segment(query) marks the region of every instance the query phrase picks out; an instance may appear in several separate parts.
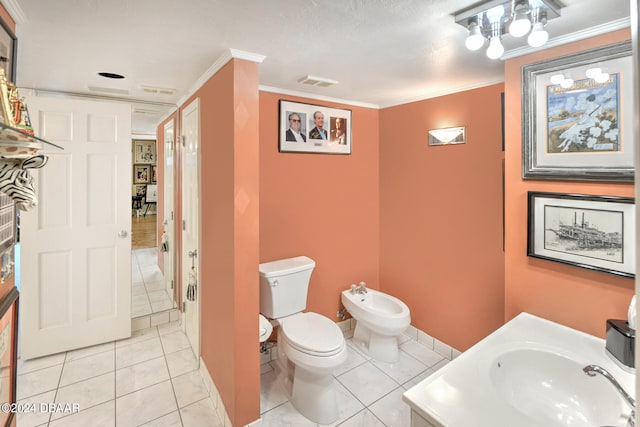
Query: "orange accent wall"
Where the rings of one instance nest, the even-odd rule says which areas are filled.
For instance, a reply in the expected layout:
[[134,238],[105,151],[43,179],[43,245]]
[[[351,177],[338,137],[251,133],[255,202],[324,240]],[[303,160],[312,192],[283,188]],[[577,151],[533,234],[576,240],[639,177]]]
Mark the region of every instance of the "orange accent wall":
[[[261,91],[260,98],[260,263],[302,255],[309,257],[317,262],[311,278],[307,300],[307,309],[337,321],[336,312],[341,308],[340,293],[352,283],[364,281],[373,288],[379,288],[378,263],[379,231],[379,150],[378,143],[379,111],[369,108],[349,106]],[[352,155],[339,155],[278,152],[278,113],[279,99],[352,110]]]
[[557,181],[526,181],[521,178],[522,169],[521,82],[521,67],[527,64],[593,48],[599,46],[630,39],[629,29],[615,32],[508,60],[505,64],[506,141],[506,207],[505,302],[505,321],[524,311],[552,320],[597,336],[604,337],[607,318],[626,318],[627,307],[634,292],[634,280],[543,260],[527,257],[526,253],[527,237],[527,191],[540,191],[634,197],[634,184]]
[[156,209],[157,214],[156,219],[157,265],[164,275],[164,254],[161,250],[162,240],[162,235],[164,231],[164,171],[165,167],[164,154],[165,149],[164,142],[164,130],[162,127],[162,131],[157,131],[156,145],[157,185],[158,191]]
[[[380,209],[381,213],[380,254],[380,273],[381,289],[403,300],[410,308],[413,325],[441,341],[463,351],[503,324],[504,294],[502,235],[502,175],[501,94],[504,85],[499,84],[473,90],[383,109],[380,114]],[[466,143],[457,145],[428,146],[428,130],[455,126],[466,126]]]
[[201,355],[215,383],[233,425],[244,425],[259,418],[259,353],[257,349],[258,313],[258,241],[259,237],[258,134],[258,64],[245,61],[233,60],[228,63],[188,100],[185,105],[198,96],[200,100],[200,181],[201,195],[200,204],[201,216],[200,233]]

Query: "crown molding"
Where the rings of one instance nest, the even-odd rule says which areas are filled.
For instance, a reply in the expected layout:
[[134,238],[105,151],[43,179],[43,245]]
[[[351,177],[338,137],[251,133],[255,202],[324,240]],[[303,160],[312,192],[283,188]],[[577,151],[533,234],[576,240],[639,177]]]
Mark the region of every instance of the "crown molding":
[[182,97],[178,100],[177,105],[182,106],[182,104],[198,90],[225,65],[232,59],[240,59],[258,63],[263,62],[266,56],[231,48],[229,48],[222,53],[222,54],[191,87],[185,96]]
[[2,5],[3,5],[9,14],[16,24],[23,24],[27,21],[26,16],[24,12],[16,0],[1,0]]
[[466,91],[480,88],[505,82],[503,78],[497,80],[456,87],[443,90],[430,92],[417,97],[400,100],[384,104],[380,106],[381,109],[425,100],[438,97]]
[[596,26],[592,27],[562,36],[551,39],[541,47],[533,48],[527,45],[522,47],[511,50],[502,55],[500,59],[504,60],[509,59],[569,43],[596,36],[618,30],[630,27],[630,18],[627,17]]
[[259,90],[274,93],[285,95],[308,98],[321,101],[337,103],[367,108],[380,109],[379,105],[368,103],[325,96],[299,91],[288,90],[269,86],[259,85]]

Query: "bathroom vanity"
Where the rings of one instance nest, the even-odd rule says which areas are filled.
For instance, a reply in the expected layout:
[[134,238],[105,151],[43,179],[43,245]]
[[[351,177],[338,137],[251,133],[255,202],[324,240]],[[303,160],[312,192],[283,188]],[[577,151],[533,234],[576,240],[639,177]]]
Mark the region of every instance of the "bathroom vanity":
[[605,341],[596,337],[526,313],[522,313],[433,374],[403,394],[403,399],[411,408],[411,427],[494,427],[625,426],[631,409],[611,383],[601,375],[589,376],[582,369],[588,365],[598,365],[608,371],[631,396],[635,396],[635,375],[622,369],[605,352]]

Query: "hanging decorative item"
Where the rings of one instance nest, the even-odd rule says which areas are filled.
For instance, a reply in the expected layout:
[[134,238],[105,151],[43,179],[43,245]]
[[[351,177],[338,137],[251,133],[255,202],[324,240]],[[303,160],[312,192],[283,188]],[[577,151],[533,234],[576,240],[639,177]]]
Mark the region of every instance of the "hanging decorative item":
[[0,192],[5,193],[16,202],[16,207],[23,210],[27,210],[37,205],[37,197],[29,169],[41,168],[47,163],[48,157],[39,153],[43,148],[43,143],[62,149],[63,148],[35,136],[24,99],[19,96],[17,88],[7,80],[4,70],[0,67]]

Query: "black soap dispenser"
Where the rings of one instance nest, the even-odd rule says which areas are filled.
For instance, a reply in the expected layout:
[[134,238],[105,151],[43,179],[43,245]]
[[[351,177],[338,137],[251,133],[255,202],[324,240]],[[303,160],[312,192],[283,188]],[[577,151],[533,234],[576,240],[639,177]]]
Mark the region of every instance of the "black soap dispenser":
[[635,322],[636,316],[636,297],[634,296],[629,307],[628,317],[628,321],[620,319],[608,319],[606,323],[606,352],[622,369],[628,372],[635,373],[635,342],[636,326]]

